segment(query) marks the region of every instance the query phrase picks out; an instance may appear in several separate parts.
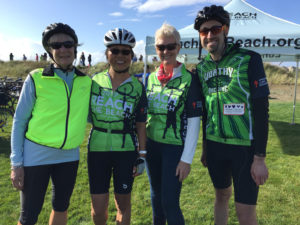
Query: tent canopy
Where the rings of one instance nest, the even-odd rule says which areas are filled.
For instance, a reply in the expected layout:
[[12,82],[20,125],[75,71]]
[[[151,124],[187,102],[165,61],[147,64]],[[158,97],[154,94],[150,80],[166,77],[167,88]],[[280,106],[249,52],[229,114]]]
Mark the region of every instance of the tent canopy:
[[[297,82],[298,74],[298,69],[300,58],[300,25],[275,17],[260,10],[254,7],[243,0],[232,0],[224,7],[230,14],[231,20],[228,38],[228,43],[239,43],[244,48],[256,51],[261,54],[263,60],[269,62],[274,62],[293,61],[297,62],[294,99],[292,124],[294,124],[296,99]],[[179,61],[187,63],[198,63],[199,45],[199,39],[198,32],[193,28],[194,24],[191,25],[179,30],[181,37],[181,49],[178,58]],[[147,55],[156,55],[154,43],[155,43],[154,37],[147,36],[145,49],[146,57],[145,69],[146,71]],[[206,55],[208,53],[202,48],[202,55]]]
[[[239,43],[243,47],[260,53],[264,61],[278,62],[287,61],[298,61],[300,58],[300,25],[275,17],[260,10],[252,6],[243,0],[233,0],[224,7],[231,15],[231,21],[228,38],[228,43]],[[179,57],[179,61],[194,63],[198,62],[197,56],[198,58],[199,37],[198,32],[193,28],[194,24],[192,24],[179,30],[181,37],[181,49]],[[154,38],[148,36],[146,39],[146,55],[155,55]],[[208,54],[203,48],[202,55]]]

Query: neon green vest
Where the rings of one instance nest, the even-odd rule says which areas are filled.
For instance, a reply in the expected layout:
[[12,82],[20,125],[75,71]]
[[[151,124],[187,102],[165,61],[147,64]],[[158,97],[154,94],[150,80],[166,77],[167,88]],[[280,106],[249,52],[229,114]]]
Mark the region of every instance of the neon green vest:
[[181,74],[176,75],[167,83],[165,87],[162,87],[160,82],[157,78],[156,73],[157,71],[149,75],[148,83],[147,88],[148,108],[147,131],[147,136],[153,140],[162,143],[179,145],[183,145],[183,141],[182,132],[185,128],[186,124],[183,124],[184,118],[183,119],[184,113],[185,103],[188,91],[191,83],[192,77],[190,73],[186,70],[184,65],[182,63]]
[[123,83],[113,92],[111,81],[107,69],[106,71],[96,74],[93,78],[92,82],[91,103],[90,102],[93,127],[90,137],[89,146],[90,151],[134,151],[136,148],[136,135],[134,131],[135,121],[134,113],[142,95],[142,85],[135,77],[131,76],[131,78]]
[[36,95],[36,101],[32,113],[32,117],[29,122],[26,134],[26,138],[36,143],[50,147],[64,149],[72,149],[78,147],[82,142],[84,138],[88,112],[91,84],[91,79],[79,71],[75,69],[72,92],[71,95],[67,84],[57,75],[50,68],[34,70],[31,74],[35,85]]

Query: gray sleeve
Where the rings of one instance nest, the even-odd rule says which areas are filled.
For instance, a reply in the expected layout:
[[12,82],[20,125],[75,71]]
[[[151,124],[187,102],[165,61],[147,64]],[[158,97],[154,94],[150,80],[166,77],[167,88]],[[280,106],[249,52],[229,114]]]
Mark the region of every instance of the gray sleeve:
[[23,149],[24,143],[25,133],[27,129],[28,123],[31,117],[32,111],[34,107],[36,99],[35,92],[35,85],[29,73],[23,85],[22,89],[16,109],[13,120],[11,136],[11,156],[10,154],[11,164],[15,166],[23,165]]

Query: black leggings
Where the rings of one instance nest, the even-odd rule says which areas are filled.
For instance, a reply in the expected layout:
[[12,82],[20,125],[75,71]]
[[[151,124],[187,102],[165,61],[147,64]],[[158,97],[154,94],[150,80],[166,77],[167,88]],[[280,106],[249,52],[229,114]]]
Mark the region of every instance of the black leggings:
[[21,192],[21,211],[20,220],[21,224],[26,225],[31,225],[37,222],[39,213],[40,213],[42,208],[50,177],[52,181],[52,204],[53,210],[60,212],[66,211],[69,205],[70,198],[72,194],[76,179],[77,172],[79,161],[74,161],[72,162],[60,163],[56,164],[44,165],[36,166],[24,167],[24,188]]

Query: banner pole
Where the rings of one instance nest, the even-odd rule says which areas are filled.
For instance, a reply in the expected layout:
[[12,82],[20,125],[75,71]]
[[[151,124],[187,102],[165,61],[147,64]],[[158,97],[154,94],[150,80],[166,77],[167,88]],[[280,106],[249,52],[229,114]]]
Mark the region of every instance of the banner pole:
[[293,110],[293,114],[292,123],[290,124],[294,125],[295,123],[295,112],[296,104],[297,88],[298,72],[299,68],[298,70],[299,66],[299,59],[297,59],[296,68],[296,75],[295,82],[295,86],[294,91],[295,89],[294,96]]
[[146,49],[146,45],[145,47],[145,53],[144,68],[144,72],[142,76],[142,82],[145,86],[146,80],[147,67],[148,59],[147,61],[148,57]]

